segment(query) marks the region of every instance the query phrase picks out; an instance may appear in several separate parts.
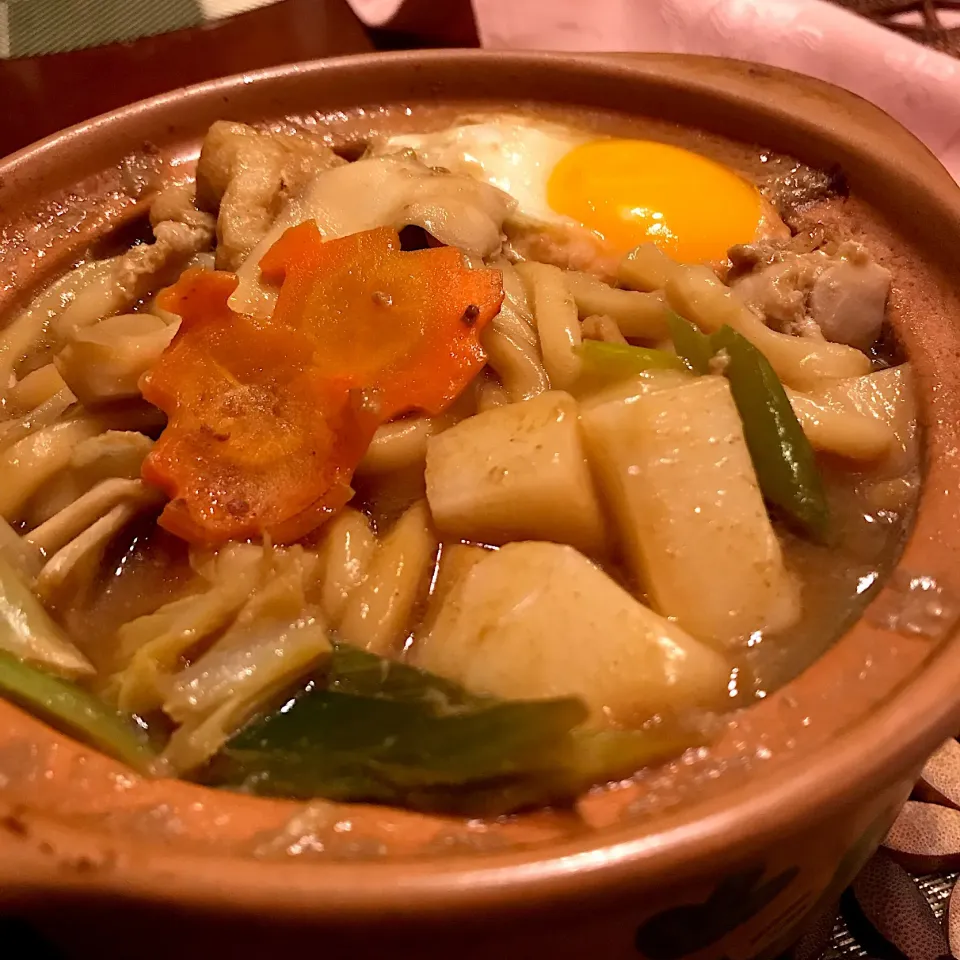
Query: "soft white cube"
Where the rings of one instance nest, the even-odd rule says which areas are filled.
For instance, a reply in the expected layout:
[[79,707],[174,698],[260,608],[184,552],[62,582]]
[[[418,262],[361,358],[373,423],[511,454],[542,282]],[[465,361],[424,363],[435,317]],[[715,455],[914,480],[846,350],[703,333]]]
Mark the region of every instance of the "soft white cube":
[[568,543],[594,556],[604,551],[604,524],[581,437],[577,402],[564,392],[549,391],[525,402],[506,405],[472,416],[428,441],[426,460],[427,499],[437,528],[444,536],[495,544],[528,539]]
[[584,411],[582,422],[591,457],[634,579],[648,592],[653,608],[678,622],[696,638],[724,645],[735,645],[755,630],[779,630],[793,623],[800,614],[797,583],[785,568],[782,550],[770,522],[745,440],[740,417],[725,377],[703,376],[683,385],[602,404]]
[[548,543],[512,543],[478,560],[450,591],[429,633],[414,644],[412,656],[416,665],[457,681],[473,692],[518,699],[578,696],[589,706],[592,725],[638,726],[655,714],[698,707],[717,707],[725,698],[730,669],[724,657],[638,602],[597,566],[571,547]]

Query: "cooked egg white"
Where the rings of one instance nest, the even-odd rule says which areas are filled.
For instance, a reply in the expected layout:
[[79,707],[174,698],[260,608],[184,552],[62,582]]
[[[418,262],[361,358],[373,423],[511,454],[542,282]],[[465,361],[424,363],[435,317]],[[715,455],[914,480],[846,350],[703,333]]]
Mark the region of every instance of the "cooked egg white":
[[553,171],[565,156],[595,138],[588,134],[571,130],[560,125],[547,123],[532,125],[523,118],[493,118],[489,120],[459,125],[432,133],[394,136],[385,142],[383,153],[411,148],[424,163],[485,181],[511,195],[517,202],[516,215],[543,222],[572,223],[577,221],[552,208],[547,198],[547,186]]
[[[653,242],[678,262],[697,263],[721,260],[731,246],[787,230],[755,186],[726,166],[683,148],[653,141],[604,137],[524,117],[495,116],[432,133],[395,136],[381,146],[384,153],[410,148],[426,163],[483,180],[510,194],[518,203],[510,221],[524,231],[546,230],[554,247],[562,233],[589,231],[598,263],[623,254],[640,244]],[[582,259],[583,239],[577,237],[578,256]],[[543,243],[533,249],[543,252]]]

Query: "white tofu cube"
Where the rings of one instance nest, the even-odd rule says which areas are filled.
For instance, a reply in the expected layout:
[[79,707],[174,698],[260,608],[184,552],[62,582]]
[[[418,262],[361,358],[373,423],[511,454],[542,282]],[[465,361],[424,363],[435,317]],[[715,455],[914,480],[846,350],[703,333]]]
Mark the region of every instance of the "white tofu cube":
[[583,412],[582,423],[590,454],[633,576],[648,593],[654,609],[677,622],[696,638],[724,645],[736,644],[754,631],[783,629],[799,617],[798,585],[785,568],[781,548],[768,516],[728,383],[722,376],[703,376],[688,384],[599,405]]
[[512,543],[478,560],[450,591],[429,633],[415,642],[411,656],[416,665],[459,682],[471,691],[519,700],[577,695],[589,707],[592,725],[638,726],[658,712],[720,706],[726,695],[730,669],[724,657],[638,602],[597,566],[570,547],[547,543]]
[[580,433],[577,402],[566,393],[551,391],[525,402],[506,405],[470,417],[428,441],[426,460],[427,497],[436,527],[442,535],[498,545],[514,540],[543,540],[570,544],[594,556],[604,552],[604,524]]

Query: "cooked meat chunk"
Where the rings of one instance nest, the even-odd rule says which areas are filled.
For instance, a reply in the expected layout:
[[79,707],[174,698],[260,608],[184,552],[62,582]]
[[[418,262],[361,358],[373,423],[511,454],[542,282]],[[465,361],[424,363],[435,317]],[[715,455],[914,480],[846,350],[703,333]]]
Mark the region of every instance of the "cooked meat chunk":
[[177,184],[166,188],[157,195],[151,206],[150,219],[155,239],[153,243],[136,245],[112,261],[112,266],[97,282],[83,289],[56,320],[53,331],[60,342],[78,328],[88,326],[103,318],[125,311],[159,287],[173,282],[191,256],[210,248],[216,231],[213,215],[198,210],[194,204],[192,184]]
[[211,215],[197,209],[194,202],[192,184],[182,184],[169,187],[159,193],[151,206],[150,220],[155,242],[132,247],[119,261],[116,282],[130,304],[144,296],[161,280],[166,283],[165,272],[180,270],[186,260],[196,253],[208,249],[213,242],[215,226]]
[[785,247],[767,244],[748,245],[731,249],[730,256],[734,267],[728,279],[750,306],[763,316],[768,325],[787,333],[803,336],[818,336],[866,350],[880,335],[890,283],[890,273],[871,259],[864,247],[847,241],[836,247],[798,254]]
[[600,242],[593,233],[577,225],[542,223],[515,215],[510,222],[504,224],[504,230],[508,239],[505,252],[509,259],[516,261],[532,260],[557,266],[563,269],[574,270],[593,274],[606,282],[615,282],[620,255]]
[[891,280],[890,272],[865,256],[861,259],[841,259],[825,270],[814,283],[809,300],[810,315],[826,339],[866,350],[878,339],[882,328]]
[[725,280],[730,283],[762,266],[780,262],[787,256],[811,253],[819,249],[829,252],[837,245],[828,239],[825,229],[821,225],[812,229],[787,237],[769,237],[746,244],[739,244],[730,248],[728,255],[730,265]]
[[194,252],[208,247],[212,244],[215,227],[215,219],[211,214],[199,209],[196,202],[194,184],[188,182],[168,186],[160,191],[153,199],[150,210],[150,222],[155,234],[164,223],[173,223],[185,226],[197,232],[192,242],[195,247]]
[[217,228],[217,268],[235,270],[267,232],[275,219],[287,195],[298,190],[316,173],[344,162],[319,137],[306,134],[262,133],[244,124],[220,121],[212,125],[204,141],[197,167],[197,199],[202,210],[218,211]]
[[782,257],[739,279],[735,284],[738,293],[753,307],[762,314],[769,325],[783,332],[798,335],[817,335],[818,331],[810,322],[807,313],[807,299],[809,291],[823,267],[824,256],[819,254]]

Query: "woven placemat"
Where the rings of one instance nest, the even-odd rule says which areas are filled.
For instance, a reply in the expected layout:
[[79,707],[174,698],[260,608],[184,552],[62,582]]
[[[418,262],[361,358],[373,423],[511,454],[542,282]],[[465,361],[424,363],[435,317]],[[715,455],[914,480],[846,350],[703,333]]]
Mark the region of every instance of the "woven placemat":
[[909,38],[954,56],[960,56],[960,2],[956,0],[832,0],[837,4],[864,16]]

